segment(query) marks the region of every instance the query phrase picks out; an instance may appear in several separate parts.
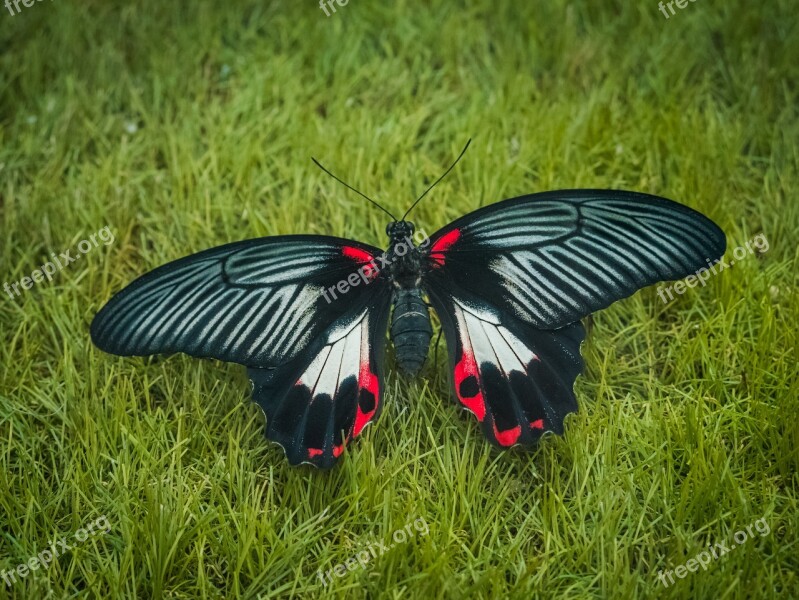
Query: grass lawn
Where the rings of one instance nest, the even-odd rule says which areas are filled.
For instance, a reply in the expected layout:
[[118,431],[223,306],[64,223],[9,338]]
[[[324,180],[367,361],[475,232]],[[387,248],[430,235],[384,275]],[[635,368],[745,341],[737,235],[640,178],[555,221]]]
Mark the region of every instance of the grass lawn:
[[[799,598],[799,394],[797,345],[799,257],[799,26],[795,2],[693,1],[666,18],[655,2],[378,2],[351,0],[328,15],[314,2],[125,2],[59,0],[0,8],[0,283],[16,283],[67,249],[80,258],[18,295],[2,291],[0,322],[0,598],[511,598],[554,597]],[[311,155],[396,213],[401,212],[447,166],[470,136],[474,141],[459,166],[415,209],[413,221],[429,233],[477,207],[525,193],[574,187],[625,188],[669,197],[702,211],[725,229],[732,266],[664,304],[654,286],[586,319],[585,371],[575,384],[581,411],[567,419],[565,437],[547,437],[535,450],[498,452],[484,440],[475,420],[451,401],[444,343],[416,380],[406,380],[389,364],[384,413],[329,472],[288,465],[281,449],[263,438],[264,420],[242,366],[186,357],[118,358],[97,350],[88,338],[91,318],[112,294],[148,270],[189,253],[245,238],[294,233],[341,235],[384,247],[386,216],[315,168]],[[757,237],[768,242],[750,253],[744,245]]]

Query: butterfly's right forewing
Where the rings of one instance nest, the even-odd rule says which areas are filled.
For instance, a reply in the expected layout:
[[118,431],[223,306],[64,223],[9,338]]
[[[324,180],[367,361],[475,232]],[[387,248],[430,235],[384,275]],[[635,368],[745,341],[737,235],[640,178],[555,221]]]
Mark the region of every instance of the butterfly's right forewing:
[[534,443],[545,431],[563,432],[564,417],[578,407],[571,387],[582,366],[579,347],[585,333],[579,319],[655,282],[683,277],[703,268],[723,254],[727,242],[723,233],[711,220],[690,208],[662,198],[630,192],[606,190],[572,190],[537,194],[503,201],[468,214],[432,235],[423,283],[441,320],[449,349],[455,396],[461,404],[475,414],[488,438],[500,446]]
[[710,219],[688,207],[666,199],[641,193],[611,190],[566,190],[531,195],[507,200],[482,208],[455,221],[432,236],[430,248],[431,280],[443,274],[445,283],[479,296],[496,306],[541,329],[558,329],[658,281],[678,279],[694,273],[722,255],[726,246],[725,234]]

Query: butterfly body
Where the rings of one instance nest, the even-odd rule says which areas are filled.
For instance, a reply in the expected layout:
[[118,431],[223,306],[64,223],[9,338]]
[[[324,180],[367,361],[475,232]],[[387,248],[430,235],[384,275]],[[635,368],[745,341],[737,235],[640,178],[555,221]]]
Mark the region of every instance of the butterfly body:
[[386,229],[389,239],[389,247],[385,254],[387,258],[386,274],[392,287],[392,312],[390,330],[390,336],[396,352],[397,363],[401,370],[412,376],[418,373],[427,355],[433,332],[427,305],[424,300],[421,285],[425,264],[423,251],[414,243],[413,236],[415,228],[413,223],[402,220],[389,223]]
[[394,289],[399,290],[418,289],[422,282],[422,272],[424,264],[424,255],[420,248],[414,243],[413,236],[415,228],[412,222],[404,221],[396,221],[388,224],[386,229],[389,236],[389,247],[386,252],[387,260],[386,273],[389,278]]
[[391,339],[395,349],[397,364],[404,372],[411,376],[416,375],[421,368],[428,353],[433,332],[427,305],[424,300],[421,289],[417,287],[395,290],[393,298],[393,306],[390,330]]
[[246,240],[211,249],[174,261],[140,277],[112,298],[97,314],[91,326],[92,341],[102,350],[123,356],[178,352],[244,364],[253,386],[252,396],[266,414],[266,436],[283,447],[291,464],[309,463],[324,469],[334,465],[348,443],[379,417],[383,406],[386,330],[390,332],[399,368],[415,375],[425,361],[433,332],[428,304],[437,314],[447,343],[453,398],[476,418],[485,437],[496,446],[534,445],[545,432],[563,433],[565,416],[578,409],[572,384],[584,365],[579,350],[586,333],[579,319],[656,282],[686,277],[725,253],[725,234],[707,217],[681,204],[657,196],[616,190],[563,190],[517,197],[483,207],[460,218],[415,244],[413,224],[401,218],[388,224],[388,251],[353,240],[325,236],[289,235]]

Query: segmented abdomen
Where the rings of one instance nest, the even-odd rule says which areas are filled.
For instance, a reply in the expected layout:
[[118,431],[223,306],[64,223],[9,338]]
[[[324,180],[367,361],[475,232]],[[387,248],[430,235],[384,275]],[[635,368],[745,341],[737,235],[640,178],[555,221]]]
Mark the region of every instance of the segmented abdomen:
[[395,292],[394,303],[390,332],[392,341],[395,348],[397,361],[401,369],[411,375],[415,375],[420,369],[427,355],[432,334],[432,329],[428,309],[422,298],[420,289],[401,289]]

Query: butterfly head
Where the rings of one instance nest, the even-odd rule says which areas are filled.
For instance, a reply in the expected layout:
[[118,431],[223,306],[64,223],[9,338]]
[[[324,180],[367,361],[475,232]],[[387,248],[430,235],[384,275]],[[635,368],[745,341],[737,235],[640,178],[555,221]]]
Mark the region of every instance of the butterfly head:
[[394,221],[387,224],[386,228],[386,232],[392,242],[398,242],[403,240],[408,237],[414,235],[415,227],[412,222],[404,220]]

